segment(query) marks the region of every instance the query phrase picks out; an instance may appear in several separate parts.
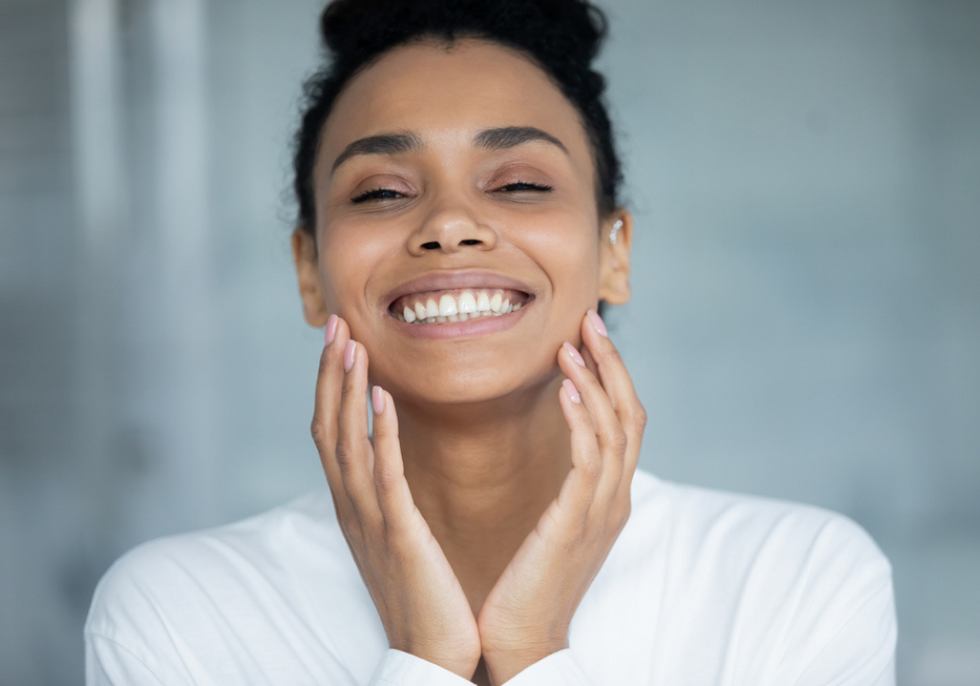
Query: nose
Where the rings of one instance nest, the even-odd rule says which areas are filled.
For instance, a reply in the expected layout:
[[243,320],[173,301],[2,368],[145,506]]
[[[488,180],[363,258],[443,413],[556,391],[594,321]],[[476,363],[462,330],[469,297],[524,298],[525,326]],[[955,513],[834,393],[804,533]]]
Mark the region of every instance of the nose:
[[470,247],[480,250],[490,250],[496,245],[496,233],[491,227],[480,222],[468,208],[460,205],[444,206],[431,210],[410,238],[408,247],[411,254],[419,256],[432,252],[455,253]]

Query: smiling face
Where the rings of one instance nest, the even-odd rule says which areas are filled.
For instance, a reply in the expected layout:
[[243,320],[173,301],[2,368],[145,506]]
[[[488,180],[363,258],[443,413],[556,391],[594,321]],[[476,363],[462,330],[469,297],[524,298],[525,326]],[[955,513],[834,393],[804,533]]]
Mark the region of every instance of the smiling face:
[[[325,125],[315,168],[316,240],[297,229],[294,245],[305,314],[311,325],[322,326],[329,312],[346,318],[353,336],[369,353],[371,378],[399,399],[433,403],[489,400],[528,390],[557,377],[556,352],[565,339],[577,344],[581,317],[601,298],[616,304],[628,299],[629,214],[621,211],[601,222],[596,209],[595,174],[590,145],[578,113],[541,69],[517,52],[483,40],[460,40],[450,47],[432,41],[394,48],[347,84]],[[607,243],[608,230],[617,218],[626,224],[614,248]]]

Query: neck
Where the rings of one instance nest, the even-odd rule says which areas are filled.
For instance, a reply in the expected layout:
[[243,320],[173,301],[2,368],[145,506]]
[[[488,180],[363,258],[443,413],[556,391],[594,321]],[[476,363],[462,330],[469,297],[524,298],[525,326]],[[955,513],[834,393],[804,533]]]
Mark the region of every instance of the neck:
[[399,430],[407,480],[416,504],[455,570],[476,614],[499,576],[549,504],[554,500],[570,467],[569,432],[558,401],[559,377],[541,387],[488,403],[462,404],[440,408],[405,406],[399,408]]

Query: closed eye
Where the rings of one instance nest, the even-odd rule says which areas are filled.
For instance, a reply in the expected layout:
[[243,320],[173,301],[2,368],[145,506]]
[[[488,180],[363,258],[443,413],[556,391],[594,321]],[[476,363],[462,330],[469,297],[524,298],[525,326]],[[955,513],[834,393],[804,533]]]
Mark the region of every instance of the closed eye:
[[495,190],[499,192],[518,192],[527,191],[548,192],[553,190],[553,187],[545,185],[520,181],[518,182],[507,184]]
[[357,203],[361,203],[373,200],[388,200],[401,198],[402,194],[391,189],[385,188],[376,188],[364,192],[352,198],[352,202]]

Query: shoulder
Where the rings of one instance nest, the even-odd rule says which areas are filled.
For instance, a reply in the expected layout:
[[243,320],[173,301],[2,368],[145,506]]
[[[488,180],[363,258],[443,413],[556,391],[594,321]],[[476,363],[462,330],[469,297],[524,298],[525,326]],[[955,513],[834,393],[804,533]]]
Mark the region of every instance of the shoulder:
[[228,525],[154,540],[131,549],[111,566],[97,586],[85,627],[86,636],[98,636],[130,646],[151,645],[158,640],[172,642],[174,632],[205,631],[209,624],[239,620],[246,623],[272,602],[287,602],[305,593],[303,586],[315,568],[324,583],[354,583],[357,578],[335,519],[329,494],[325,491],[308,494],[263,514]]
[[255,683],[255,673],[277,674],[277,683],[347,683],[350,674],[369,675],[375,656],[384,650],[383,637],[372,605],[338,527],[329,494],[324,489],[255,517],[222,527],[162,538],[136,547],[113,564],[98,584],[85,627],[86,659],[93,676],[89,683],[144,683],[151,676],[163,683],[210,683],[218,674],[220,683]]
[[[633,512],[629,526],[634,526],[633,536],[651,543],[650,534],[654,531],[661,542],[668,541],[673,557],[681,559],[724,559],[732,563],[755,564],[771,555],[777,567],[784,568],[793,564],[841,567],[840,572],[854,565],[871,567],[881,573],[890,574],[889,563],[874,541],[862,527],[843,515],[818,507],[780,500],[745,495],[668,482],[644,472],[638,472],[633,487]],[[811,572],[831,570],[810,568]]]
[[339,537],[327,493],[316,492],[308,494],[262,514],[230,524],[194,532],[164,537],[137,546],[118,559],[104,575],[96,590],[89,625],[99,620],[98,610],[115,601],[135,601],[137,596],[163,596],[169,593],[213,587],[211,582],[245,575],[274,576],[283,563],[300,554],[304,542],[316,539],[320,549],[333,538]]
[[651,613],[670,626],[668,642],[675,654],[737,656],[749,673],[780,676],[764,683],[817,683],[824,670],[853,669],[864,678],[845,683],[873,683],[888,671],[896,634],[890,564],[868,533],[849,518],[822,508],[671,483],[638,471],[632,490],[633,508],[616,562],[622,570],[634,569],[634,580],[646,588],[636,596],[650,596]]

